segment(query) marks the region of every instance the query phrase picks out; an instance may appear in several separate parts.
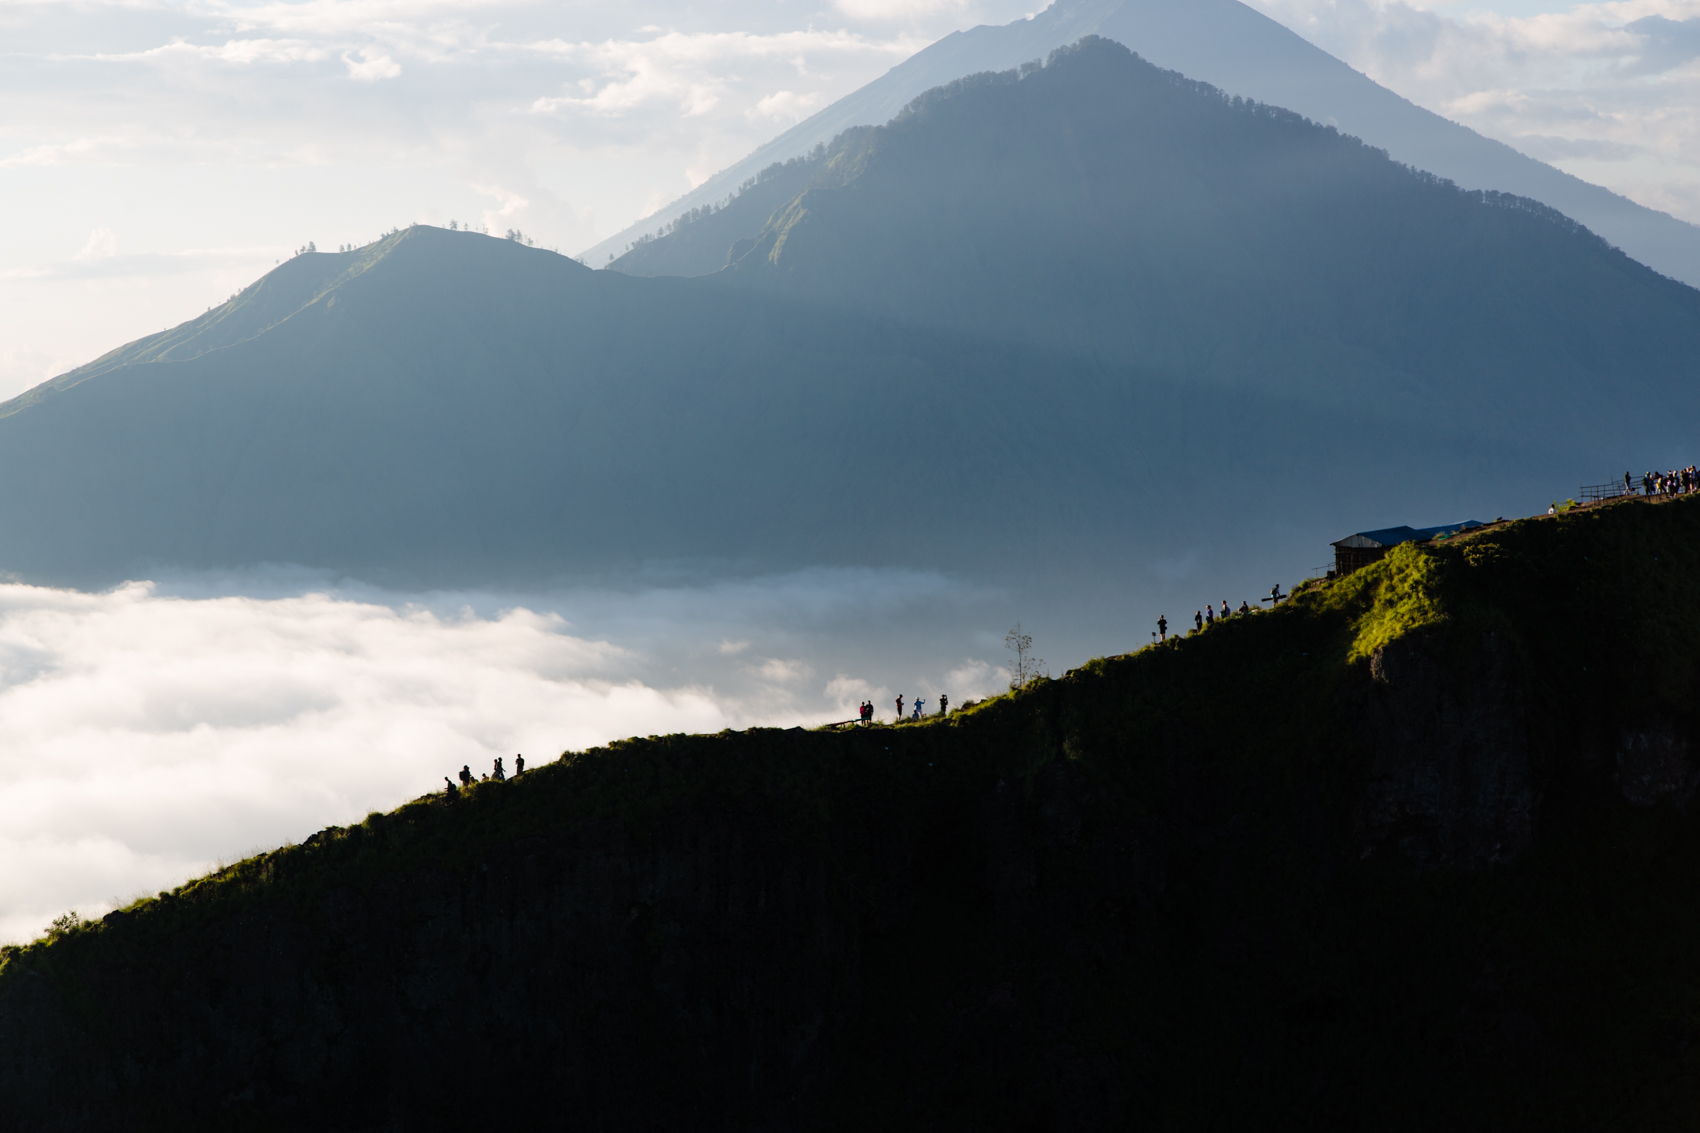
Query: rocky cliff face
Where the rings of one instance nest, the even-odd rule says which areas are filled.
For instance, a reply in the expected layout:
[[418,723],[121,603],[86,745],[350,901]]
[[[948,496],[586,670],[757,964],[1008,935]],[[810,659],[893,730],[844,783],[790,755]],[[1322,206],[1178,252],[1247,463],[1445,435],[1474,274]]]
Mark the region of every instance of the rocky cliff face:
[[1354,837],[1362,857],[1393,852],[1413,862],[1471,868],[1512,859],[1527,848],[1533,836],[1541,791],[1532,761],[1524,681],[1502,636],[1482,634],[1463,666],[1445,664],[1436,654],[1437,641],[1412,636],[1375,650],[1369,665],[1370,681],[1357,707],[1358,729],[1370,756],[1365,788],[1354,815]]

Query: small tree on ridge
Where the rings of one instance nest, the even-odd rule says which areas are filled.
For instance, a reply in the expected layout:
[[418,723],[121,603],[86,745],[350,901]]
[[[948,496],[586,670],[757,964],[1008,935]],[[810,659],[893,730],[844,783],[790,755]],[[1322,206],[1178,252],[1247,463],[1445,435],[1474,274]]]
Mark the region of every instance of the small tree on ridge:
[[1032,637],[1021,632],[1020,622],[1006,635],[1006,649],[1014,653],[1016,658],[1008,663],[1011,671],[1010,689],[1015,692],[1037,679],[1044,664],[1043,660],[1032,655]]

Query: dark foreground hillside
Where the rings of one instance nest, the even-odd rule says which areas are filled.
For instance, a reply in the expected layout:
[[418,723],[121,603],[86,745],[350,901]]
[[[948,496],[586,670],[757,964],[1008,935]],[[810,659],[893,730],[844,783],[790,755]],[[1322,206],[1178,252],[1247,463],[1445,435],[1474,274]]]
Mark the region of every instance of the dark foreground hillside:
[[1430,547],[1402,546],[1384,563],[1181,641],[1092,664],[942,721],[837,734],[795,730],[626,740],[451,799],[438,795],[260,857],[32,947],[6,950],[0,973],[0,1123],[8,1129],[402,1129],[1215,1128],[1670,1127],[1700,1116],[1700,828],[1684,813],[1700,784],[1694,712],[1700,669],[1700,499],[1609,506],[1494,527]]

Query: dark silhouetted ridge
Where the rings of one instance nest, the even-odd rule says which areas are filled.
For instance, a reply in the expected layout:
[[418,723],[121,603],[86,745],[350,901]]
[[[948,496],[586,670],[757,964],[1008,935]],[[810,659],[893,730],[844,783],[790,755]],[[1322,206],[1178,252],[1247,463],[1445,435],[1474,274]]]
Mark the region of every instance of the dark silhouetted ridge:
[[60,1133],[138,1128],[772,1128],[1223,1128],[1293,1123],[1319,1129],[1679,1125],[1698,1099],[1684,1066],[1700,854],[1695,680],[1700,672],[1700,499],[1622,502],[1395,548],[1384,561],[1177,641],[1094,662],[939,721],[832,733],[772,729],[628,740],[317,834],[26,947],[0,950],[0,1109],[11,1127]]

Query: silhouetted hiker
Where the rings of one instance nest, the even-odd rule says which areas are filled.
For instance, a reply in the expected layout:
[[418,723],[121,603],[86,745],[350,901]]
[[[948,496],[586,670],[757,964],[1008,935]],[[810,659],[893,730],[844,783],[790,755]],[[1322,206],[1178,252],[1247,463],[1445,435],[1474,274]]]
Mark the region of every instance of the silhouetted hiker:
[[1219,618],[1226,619],[1231,616],[1231,610],[1225,598],[1221,603]]
[[463,765],[458,777],[463,785],[470,786],[473,780],[473,776],[469,769],[469,765]]
[[1195,631],[1201,631],[1205,622],[1201,611],[1195,611]]
[[921,719],[923,710],[924,698],[918,698],[914,702],[912,708],[912,719],[917,720]]
[[1652,492],[1653,482],[1651,473],[1645,473],[1642,478],[1642,484],[1643,496],[1651,496]]
[[454,781],[445,776],[446,792],[449,796],[453,796],[457,795],[459,790]]
[[1278,582],[1271,590],[1269,600],[1274,604],[1278,604],[1285,596],[1281,595]]
[[1208,625],[1213,625],[1215,621],[1215,615],[1213,607],[1208,602],[1204,610],[1204,623]]
[[1633,488],[1632,484],[1631,473],[1626,471],[1624,475],[1625,494],[1633,494]]
[[939,715],[942,716],[946,715],[948,710],[948,695],[941,693],[939,700]]
[[496,757],[494,761],[494,765],[491,777],[497,782],[505,781],[505,773],[501,757]]
[[1157,623],[1158,629],[1159,641],[1166,641],[1166,635],[1167,627],[1166,616],[1160,616]]
[[903,720],[903,712],[904,698],[901,694],[895,698],[896,708],[896,718],[899,723]]
[[863,714],[863,718],[864,722],[871,722],[873,718],[875,710],[873,702],[870,700],[865,703]]
[[480,774],[480,782],[489,782],[489,774]]
[[523,773],[525,764],[522,753],[516,756],[516,768],[515,772],[516,776]]
[[1237,612],[1242,615],[1250,613],[1250,609],[1248,601],[1242,599],[1242,603]]

